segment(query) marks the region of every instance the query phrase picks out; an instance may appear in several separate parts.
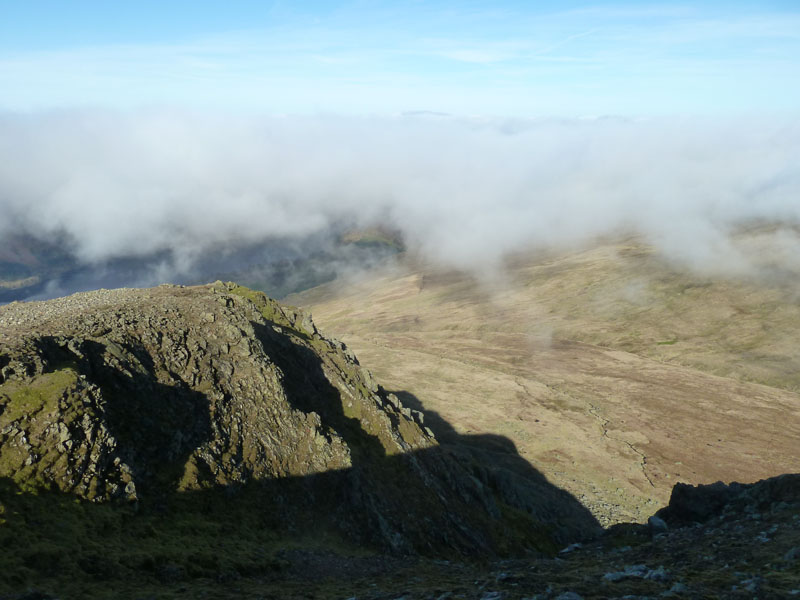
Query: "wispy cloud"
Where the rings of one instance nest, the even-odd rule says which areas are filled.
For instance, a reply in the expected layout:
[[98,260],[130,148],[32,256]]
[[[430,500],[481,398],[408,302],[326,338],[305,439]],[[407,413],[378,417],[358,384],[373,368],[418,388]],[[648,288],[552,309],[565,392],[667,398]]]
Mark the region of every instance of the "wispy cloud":
[[429,115],[407,118],[236,118],[163,111],[130,113],[86,111],[0,116],[0,230],[28,231],[46,237],[66,231],[84,261],[170,250],[178,262],[189,263],[200,250],[257,241],[269,237],[300,238],[343,223],[359,226],[383,224],[402,230],[411,248],[448,266],[477,270],[494,268],[506,253],[535,246],[569,244],[620,231],[638,231],[676,260],[704,269],[747,269],[750,260],[731,243],[729,234],[742,224],[761,219],[800,225],[800,128],[797,121],[698,119],[488,120]]

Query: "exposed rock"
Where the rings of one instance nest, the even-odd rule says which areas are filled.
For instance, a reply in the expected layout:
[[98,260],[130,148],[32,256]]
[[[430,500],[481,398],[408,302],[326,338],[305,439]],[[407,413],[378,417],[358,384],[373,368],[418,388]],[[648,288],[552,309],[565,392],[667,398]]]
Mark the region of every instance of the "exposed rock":
[[559,551],[559,554],[566,554],[582,548],[583,545],[579,542],[578,542],[571,544],[564,548]]
[[656,517],[672,525],[683,525],[695,523],[704,523],[729,511],[742,511],[748,513],[755,521],[763,518],[758,511],[779,509],[782,502],[786,507],[786,501],[795,501],[800,495],[800,475],[787,474],[750,484],[732,483],[727,485],[722,482],[705,485],[692,486],[681,482],[674,486],[670,499],[669,505],[656,513]]
[[666,522],[662,519],[654,515],[649,517],[647,522],[651,533],[651,535],[656,535],[668,532],[668,526]]
[[616,582],[627,579],[636,578],[657,581],[667,581],[670,577],[668,572],[661,566],[654,569],[650,569],[645,565],[642,564],[638,565],[626,566],[625,570],[607,573],[603,576],[603,581]]
[[675,582],[672,586],[667,592],[661,595],[678,595],[688,593],[689,589],[686,585],[680,582]]
[[320,334],[307,314],[278,304],[257,291],[222,282],[191,288],[167,286],[146,290],[101,290],[46,302],[14,304],[0,309],[2,383],[0,387],[0,474],[23,490],[56,489],[93,502],[128,501],[157,506],[174,494],[224,488],[234,495],[241,485],[262,485],[263,510],[276,513],[286,528],[330,526],[352,541],[403,553],[453,551],[470,554],[553,549],[558,540],[590,532],[593,521],[544,524],[534,509],[507,519],[505,505],[520,506],[519,496],[526,483],[487,486],[421,427],[422,418],[388,397],[371,374],[343,350],[343,345]]
[[721,512],[722,508],[741,490],[740,484],[726,485],[720,481],[714,484],[693,486],[688,484],[679,483],[674,486],[668,507],[657,513],[658,517],[669,523],[686,524],[694,522],[702,523]]

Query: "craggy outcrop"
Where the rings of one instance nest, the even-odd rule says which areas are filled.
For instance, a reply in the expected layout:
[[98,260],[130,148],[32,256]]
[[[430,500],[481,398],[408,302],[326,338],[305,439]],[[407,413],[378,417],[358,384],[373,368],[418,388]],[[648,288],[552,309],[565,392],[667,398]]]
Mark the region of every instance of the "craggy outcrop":
[[673,527],[705,523],[714,518],[730,514],[758,514],[766,510],[773,510],[776,505],[800,502],[800,474],[786,474],[749,484],[734,482],[727,484],[720,481],[712,484],[694,486],[684,483],[678,483],[673,488],[668,506],[658,511],[655,515]]
[[[0,475],[24,492],[46,489],[74,495],[90,502],[133,504],[140,510],[168,510],[178,496],[201,498],[203,492],[224,489],[233,508],[238,494],[258,498],[259,509],[272,516],[270,535],[299,536],[331,531],[356,544],[404,553],[445,552],[495,554],[528,550],[551,551],[565,541],[590,533],[597,524],[574,501],[539,478],[515,487],[507,477],[500,486],[496,480],[440,448],[419,412],[409,410],[380,387],[343,344],[319,334],[309,316],[241,286],[218,283],[209,286],[95,291],[41,303],[15,303],[0,310]],[[541,516],[531,492],[541,498]]]

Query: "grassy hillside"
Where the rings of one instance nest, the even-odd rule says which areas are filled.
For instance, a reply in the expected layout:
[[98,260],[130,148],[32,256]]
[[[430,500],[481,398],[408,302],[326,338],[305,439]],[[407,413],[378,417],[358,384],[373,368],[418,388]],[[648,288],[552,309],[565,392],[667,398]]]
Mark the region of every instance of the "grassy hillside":
[[796,279],[782,278],[766,267],[747,278],[692,274],[667,262],[651,248],[634,239],[602,242],[583,250],[513,257],[504,273],[491,282],[479,281],[464,273],[444,272],[411,261],[362,281],[338,281],[289,298],[290,302],[311,308],[317,322],[350,345],[384,383],[414,395],[425,408],[437,412],[460,433],[497,433],[513,439],[522,455],[554,482],[576,494],[604,523],[644,518],[656,504],[664,504],[675,481],[753,480],[796,469],[796,441],[800,435],[800,351],[800,304]]

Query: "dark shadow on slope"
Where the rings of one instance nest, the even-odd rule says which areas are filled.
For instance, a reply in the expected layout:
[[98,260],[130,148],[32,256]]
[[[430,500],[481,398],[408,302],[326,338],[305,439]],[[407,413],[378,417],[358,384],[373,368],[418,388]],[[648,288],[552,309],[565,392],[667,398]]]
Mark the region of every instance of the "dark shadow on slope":
[[[322,511],[328,506],[314,506],[314,500],[296,495],[297,505],[283,506],[277,496],[304,490],[309,483],[293,479],[253,483],[232,496],[226,488],[173,494],[167,511],[132,510],[129,505],[76,502],[73,495],[54,493],[24,494],[9,478],[0,478],[0,504],[3,508],[0,533],[0,598],[136,598],[181,595],[188,597],[241,597],[240,586],[268,597],[341,597],[342,593],[325,593],[320,578],[333,577],[351,584],[360,579],[374,580],[374,576],[394,570],[399,577],[413,575],[413,563],[403,563],[396,557],[382,557],[356,550]],[[729,531],[737,521],[750,528],[750,540],[762,525],[750,525],[756,512],[785,532],[791,532],[791,507],[800,503],[800,474],[784,475],[744,486],[716,511],[724,516]],[[671,553],[657,562],[683,557],[698,534],[676,533],[676,543],[662,537],[655,554]],[[784,538],[784,549],[770,557],[776,577],[783,571],[791,584],[792,558],[781,558],[788,540]],[[341,473],[329,473],[308,477],[315,488],[336,484]],[[619,569],[618,558],[608,557],[608,570]],[[707,555],[698,565],[701,569],[709,564]],[[637,545],[649,540],[649,534],[636,540]],[[458,574],[471,574],[470,568],[460,568]],[[718,539],[727,542],[724,532]],[[398,579],[402,586],[409,580]]]
[[[501,436],[461,436],[440,416],[426,412],[422,425],[435,426],[442,443],[418,451],[388,455],[378,438],[364,430],[359,419],[346,415],[341,391],[327,378],[324,360],[307,345],[313,341],[255,322],[257,336],[270,358],[284,374],[284,390],[291,405],[302,412],[318,412],[324,427],[334,430],[351,447],[353,467],[304,476],[256,480],[194,491],[176,492],[176,479],[193,451],[213,436],[211,400],[176,379],[174,386],[157,382],[152,358],[145,348],[133,343],[117,347],[79,339],[71,348],[62,338],[43,338],[40,350],[52,365],[71,363],[102,391],[103,404],[94,408],[118,442],[118,451],[131,464],[135,482],[159,502],[141,502],[136,509],[126,502],[95,503],[75,501],[73,496],[61,493],[22,494],[11,480],[0,481],[0,502],[5,506],[5,523],[0,524],[0,547],[16,547],[16,553],[0,555],[0,572],[14,580],[0,583],[16,591],[43,580],[54,591],[94,582],[142,581],[152,586],[201,579],[225,580],[251,576],[268,577],[280,566],[279,552],[287,546],[343,554],[367,551],[398,555],[485,557],[553,553],[571,541],[593,535],[600,528],[589,512],[567,493],[552,485],[516,452],[513,442]],[[407,392],[395,393],[408,406],[392,416],[395,421],[422,403]],[[384,404],[392,403],[386,392],[379,388],[377,394]]]
[[446,420],[442,418],[438,412],[425,409],[423,403],[413,394],[409,392],[401,390],[387,390],[387,394],[394,394],[400,401],[402,405],[414,410],[418,411],[424,414],[424,425],[432,431],[439,442],[449,441],[460,436]]
[[576,538],[579,531],[588,532],[599,529],[599,524],[589,510],[569,493],[550,483],[547,478],[519,454],[513,440],[497,434],[461,435],[436,411],[427,411],[419,398],[407,391],[397,390],[391,392],[406,406],[424,414],[424,424],[433,431],[442,448],[492,491],[503,502],[515,508],[523,510],[538,521],[550,523],[565,531],[571,531]]
[[[91,417],[86,423],[73,424],[72,428],[82,427],[87,445],[100,445],[98,425],[102,423],[116,442],[114,449],[119,449],[120,458],[129,468],[138,491],[146,498],[154,490],[160,494],[175,489],[186,462],[194,449],[212,438],[209,400],[175,376],[173,386],[159,382],[155,376],[155,366],[149,352],[139,343],[118,344],[111,342],[104,344],[91,340],[69,341],[47,336],[39,339],[36,344],[42,356],[49,364],[44,373],[61,365],[69,365],[99,388],[101,393],[92,406],[84,408]],[[114,465],[106,464],[100,459],[99,465],[112,470]],[[77,465],[79,471],[87,466]],[[110,447],[100,451],[110,452]]]
[[[416,417],[423,425],[431,428],[441,445],[426,452],[421,461],[430,461],[437,454],[434,471],[448,470],[449,462],[455,462],[461,472],[448,474],[451,486],[462,478],[464,482],[457,484],[459,494],[478,504],[493,518],[499,518],[504,506],[523,511],[538,523],[546,524],[557,542],[576,538],[599,529],[599,525],[591,513],[567,492],[556,487],[519,454],[513,441],[501,435],[463,436],[458,434],[447,421],[433,411],[426,412],[419,399],[408,392],[400,391],[393,394],[400,402],[400,409],[412,408],[423,414]],[[353,452],[353,478],[377,480],[388,487],[393,487],[404,478],[394,473],[390,479],[385,477],[386,472],[395,472],[396,468],[386,469],[384,463],[376,460],[385,456],[384,448],[378,439],[365,431],[359,419],[344,415],[343,406],[346,401],[339,390],[327,379],[320,356],[305,345],[309,340],[301,338],[295,342],[295,333],[289,334],[272,323],[266,326],[253,321],[254,329],[266,352],[284,374],[284,385],[290,404],[306,413],[313,411],[321,416],[323,425],[339,432]],[[379,388],[378,393],[384,403],[391,402],[391,393]],[[479,485],[473,485],[466,480],[476,480]],[[475,540],[476,544],[488,543]],[[401,496],[409,494],[398,491]]]
[[341,393],[326,377],[320,357],[313,351],[304,345],[294,342],[293,336],[277,331],[274,322],[266,325],[256,322],[252,322],[257,339],[261,342],[267,355],[280,369],[284,375],[283,384],[289,402],[292,406],[305,413],[315,412],[321,417],[323,428],[331,428],[341,436],[353,453],[354,462],[359,460],[361,456],[378,457],[386,456],[385,449],[377,438],[369,434],[363,429],[359,420],[345,415]]
[[[282,370],[284,391],[291,406],[303,412],[319,414],[323,430],[335,432],[350,447],[352,469],[297,479],[302,485],[286,484],[295,492],[286,494],[279,488],[268,493],[274,498],[289,498],[274,514],[286,511],[294,496],[312,498],[308,514],[316,514],[321,505],[347,537],[359,543],[405,553],[436,552],[446,547],[462,552],[514,552],[513,548],[553,549],[558,545],[592,534],[600,527],[590,513],[568,493],[557,488],[518,454],[512,441],[499,435],[461,436],[434,411],[415,417],[436,432],[440,444],[426,450],[388,457],[380,438],[367,432],[358,418],[344,414],[347,400],[327,377],[322,358],[309,345],[313,341],[288,330],[253,322],[254,330],[268,357]],[[98,409],[144,498],[173,494],[184,466],[194,449],[212,438],[210,401],[177,378],[174,386],[163,385],[155,379],[155,366],[146,349],[131,343],[123,347],[86,340],[71,345],[54,338],[42,338],[39,349],[54,363],[73,361],[80,373],[99,386],[104,402]],[[402,415],[411,407],[423,409],[422,403],[409,392],[394,393],[402,400],[397,407]],[[384,389],[377,389],[384,405],[393,401]],[[516,534],[524,531],[531,535],[530,546]]]

